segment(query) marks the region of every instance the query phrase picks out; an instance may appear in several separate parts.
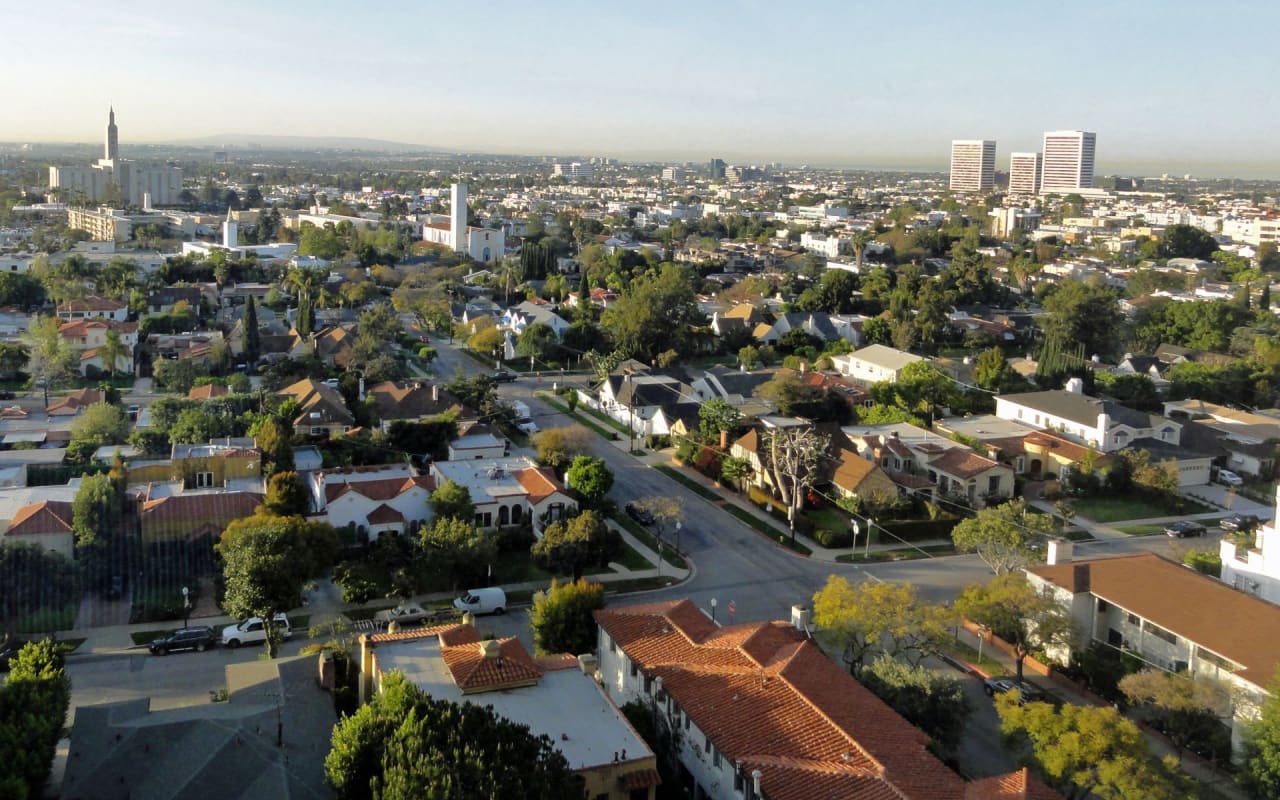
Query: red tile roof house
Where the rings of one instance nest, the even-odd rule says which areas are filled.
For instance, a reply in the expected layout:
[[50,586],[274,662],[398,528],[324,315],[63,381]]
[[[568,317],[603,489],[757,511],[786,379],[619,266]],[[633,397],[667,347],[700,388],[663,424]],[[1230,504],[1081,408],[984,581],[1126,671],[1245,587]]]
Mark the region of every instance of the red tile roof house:
[[20,542],[38,545],[49,551],[59,553],[69,559],[74,560],[75,535],[72,526],[72,502],[45,500],[20,507],[3,533],[3,544],[7,545]]
[[698,786],[696,796],[730,800],[985,800],[1021,797],[1053,800],[1061,796],[1024,772],[968,783],[928,751],[928,739],[821,652],[798,627],[781,622],[748,623],[721,628],[687,599],[596,611],[600,677],[607,692],[620,705],[637,699],[657,708],[668,724],[681,730],[679,758]]

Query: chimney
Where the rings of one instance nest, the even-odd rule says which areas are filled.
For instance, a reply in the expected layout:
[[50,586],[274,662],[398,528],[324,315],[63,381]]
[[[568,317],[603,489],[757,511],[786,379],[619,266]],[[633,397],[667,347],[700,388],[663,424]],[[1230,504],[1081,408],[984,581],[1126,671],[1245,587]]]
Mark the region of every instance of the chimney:
[[580,669],[583,674],[590,676],[596,674],[598,663],[597,657],[593,654],[587,654],[582,654],[577,657]]
[[1072,377],[1065,383],[1065,391],[1074,394],[1083,394],[1083,381],[1077,377]]
[[363,634],[359,637],[360,653],[360,664],[358,690],[358,698],[361,705],[367,703],[372,699],[373,685],[373,674],[374,646],[369,640],[368,634]]
[[1047,544],[1046,561],[1047,565],[1053,565],[1072,562],[1073,557],[1073,544],[1070,540],[1059,538],[1050,538]]
[[799,605],[793,605],[791,608],[791,624],[798,630],[807,634],[809,628],[810,612],[807,606]]
[[1071,588],[1072,594],[1078,594],[1090,591],[1091,587],[1089,563],[1081,563],[1073,565]]
[[728,430],[720,430],[720,449],[724,450],[728,449]]
[[753,798],[763,798],[761,787],[761,783],[763,775],[759,768],[751,772],[753,794]]
[[433,384],[431,388],[431,398],[433,402],[439,402],[439,388],[438,384]]
[[481,654],[486,660],[491,659],[497,659],[501,657],[500,644],[495,640],[489,639],[484,641],[479,644]]

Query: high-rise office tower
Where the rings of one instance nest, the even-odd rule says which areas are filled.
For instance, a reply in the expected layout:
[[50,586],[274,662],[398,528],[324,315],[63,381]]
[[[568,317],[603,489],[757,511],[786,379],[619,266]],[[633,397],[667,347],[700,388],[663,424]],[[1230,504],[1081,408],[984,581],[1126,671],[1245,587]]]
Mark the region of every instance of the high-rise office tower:
[[726,173],[726,163],[723,159],[717,158],[711,158],[709,161],[709,177],[715,179],[721,179],[725,177]]
[[1009,195],[1035,195],[1040,192],[1041,184],[1041,153],[1012,153],[1010,157],[1009,186],[1008,191]]
[[953,140],[951,147],[950,191],[959,192],[990,192],[993,186],[996,142],[992,140]]
[[104,158],[109,161],[113,161],[119,157],[118,150],[118,131],[115,119],[114,110],[112,106],[109,110],[109,123],[107,127]]
[[1044,132],[1040,193],[1060,193],[1092,188],[1096,140],[1096,133],[1076,130]]

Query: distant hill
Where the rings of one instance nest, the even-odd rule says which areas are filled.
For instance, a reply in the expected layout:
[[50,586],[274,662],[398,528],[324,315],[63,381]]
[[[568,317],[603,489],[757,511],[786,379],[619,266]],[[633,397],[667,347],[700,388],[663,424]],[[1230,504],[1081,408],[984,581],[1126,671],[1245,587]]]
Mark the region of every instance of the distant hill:
[[176,141],[172,144],[196,146],[222,147],[240,149],[252,147],[264,149],[321,149],[393,152],[450,152],[444,149],[422,145],[360,137],[297,136],[236,133],[226,133]]

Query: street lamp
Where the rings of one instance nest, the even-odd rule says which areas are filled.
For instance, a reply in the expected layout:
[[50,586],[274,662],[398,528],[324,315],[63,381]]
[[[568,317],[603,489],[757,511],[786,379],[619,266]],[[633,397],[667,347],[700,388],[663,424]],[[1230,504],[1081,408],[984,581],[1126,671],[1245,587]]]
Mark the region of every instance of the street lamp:
[[659,537],[657,541],[658,549],[657,576],[661,578],[661,571],[663,560],[663,540]]
[[190,592],[189,588],[185,585],[180,589],[183,597],[184,621],[184,628],[189,627],[189,615],[191,607]]
[[717,601],[714,597],[710,599],[710,604],[712,621],[716,622]]
[[682,522],[678,520],[675,522],[676,542],[675,550],[677,554],[680,553],[680,547]]
[[852,535],[851,548],[851,562],[856,556],[857,539],[861,531],[861,527],[859,523],[855,518],[850,521]]

